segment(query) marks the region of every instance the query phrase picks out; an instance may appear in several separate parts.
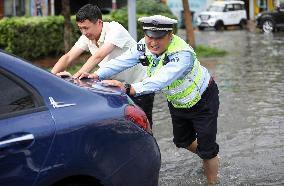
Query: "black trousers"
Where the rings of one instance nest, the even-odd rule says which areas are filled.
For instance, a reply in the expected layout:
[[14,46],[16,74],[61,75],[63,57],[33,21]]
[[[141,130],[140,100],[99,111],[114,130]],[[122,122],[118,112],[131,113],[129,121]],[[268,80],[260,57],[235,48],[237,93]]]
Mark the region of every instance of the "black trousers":
[[150,123],[151,129],[153,124],[152,117],[152,115],[153,105],[155,93],[150,93],[152,94],[147,94],[135,97],[131,96],[130,96],[131,98],[135,103],[136,104],[144,111]]
[[196,138],[198,143],[197,150],[197,154],[200,158],[205,159],[210,159],[214,157],[218,154],[219,150],[219,146],[216,142],[217,126],[217,121],[219,105],[219,91],[217,85],[214,80],[213,80],[202,95],[200,101],[190,108],[174,108],[171,103],[168,102],[170,112],[172,119],[174,139],[173,140],[176,146],[180,148],[187,148]]

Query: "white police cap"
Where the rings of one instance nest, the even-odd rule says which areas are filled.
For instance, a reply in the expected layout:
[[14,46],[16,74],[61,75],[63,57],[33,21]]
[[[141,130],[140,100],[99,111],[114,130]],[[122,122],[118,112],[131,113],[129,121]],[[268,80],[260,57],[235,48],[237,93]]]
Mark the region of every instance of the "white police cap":
[[177,23],[177,20],[169,18],[165,16],[159,15],[153,15],[155,16],[143,17],[139,18],[138,21],[142,22],[142,26],[145,34],[150,37],[159,38],[167,34],[168,32],[173,30],[173,25]]

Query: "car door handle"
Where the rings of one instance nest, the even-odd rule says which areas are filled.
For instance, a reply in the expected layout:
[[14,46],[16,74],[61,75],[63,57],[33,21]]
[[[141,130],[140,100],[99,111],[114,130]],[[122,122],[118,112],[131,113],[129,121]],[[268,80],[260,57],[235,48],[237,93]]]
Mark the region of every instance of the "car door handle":
[[34,135],[32,134],[24,134],[23,136],[17,137],[14,138],[1,141],[0,142],[0,150],[3,150],[7,148],[8,147],[12,147],[13,145],[17,145],[22,144],[29,145],[32,143],[29,143],[34,141]]

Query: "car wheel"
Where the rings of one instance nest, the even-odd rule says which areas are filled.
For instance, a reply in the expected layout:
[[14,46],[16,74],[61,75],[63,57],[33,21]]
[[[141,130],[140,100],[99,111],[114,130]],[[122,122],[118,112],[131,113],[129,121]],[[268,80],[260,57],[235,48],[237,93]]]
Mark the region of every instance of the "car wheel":
[[268,33],[272,33],[274,30],[274,25],[273,21],[269,20],[265,20],[262,25],[262,28],[263,32]]
[[198,29],[202,31],[204,30],[204,27],[199,26]]
[[224,29],[224,25],[223,22],[219,21],[215,24],[215,27],[214,25],[215,30],[220,31]]
[[239,25],[241,29],[245,29],[247,24],[246,20],[241,20]]

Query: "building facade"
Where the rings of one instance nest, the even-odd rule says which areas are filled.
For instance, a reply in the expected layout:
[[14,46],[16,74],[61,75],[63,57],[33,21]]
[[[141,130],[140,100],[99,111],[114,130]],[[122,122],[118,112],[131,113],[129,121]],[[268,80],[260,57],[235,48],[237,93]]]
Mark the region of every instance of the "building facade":
[[[0,0],[0,18],[4,17],[21,16],[39,16],[56,15],[60,15],[61,13],[62,7],[61,0]],[[82,0],[78,1],[70,0],[70,10],[72,15],[74,15],[78,10],[78,9],[84,5],[89,3],[98,5],[101,9],[103,13],[109,13],[115,4],[115,8],[119,8],[123,6],[127,5],[127,0],[103,0],[105,1],[99,0]]]
[[[56,15],[60,15],[62,8],[61,4],[61,0],[0,0],[0,18],[4,17],[21,16],[39,16]],[[241,0],[245,2],[247,14],[249,19],[254,20],[255,16],[259,13],[263,11],[270,11],[274,9],[281,3],[284,3],[284,0]],[[102,9],[103,13],[108,13],[114,6],[115,1],[115,7],[118,8],[127,5],[127,0],[82,0],[78,1],[70,0],[70,4],[71,14],[75,14],[79,8],[88,3],[95,4],[99,6]],[[193,24],[195,23],[195,19],[199,12],[207,9],[208,7],[214,0],[189,0],[189,4],[193,19]],[[181,0],[159,0],[168,5],[171,10],[176,17],[181,20],[179,24],[183,24],[183,6]]]
[[49,8],[51,4],[54,0],[0,0],[0,18],[4,17],[21,16],[46,16],[51,14]]

